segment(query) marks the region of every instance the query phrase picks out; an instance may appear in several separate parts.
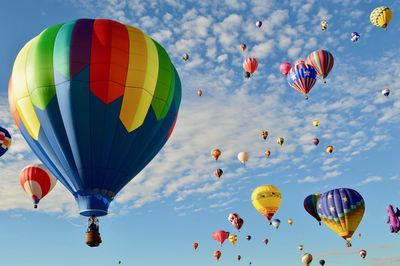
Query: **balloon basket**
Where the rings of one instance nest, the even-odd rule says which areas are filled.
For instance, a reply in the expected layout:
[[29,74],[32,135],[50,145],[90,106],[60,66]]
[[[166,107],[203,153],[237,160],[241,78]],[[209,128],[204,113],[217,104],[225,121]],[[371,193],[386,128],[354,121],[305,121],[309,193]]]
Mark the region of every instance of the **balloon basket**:
[[100,233],[93,231],[88,231],[90,232],[86,232],[86,244],[91,247],[95,247],[99,246],[102,241],[100,235]]

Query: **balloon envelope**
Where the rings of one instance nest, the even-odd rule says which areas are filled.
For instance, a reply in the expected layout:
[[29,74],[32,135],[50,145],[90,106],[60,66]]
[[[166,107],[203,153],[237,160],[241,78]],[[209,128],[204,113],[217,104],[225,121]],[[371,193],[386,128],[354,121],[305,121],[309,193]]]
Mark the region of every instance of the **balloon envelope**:
[[292,66],[291,65],[289,62],[283,62],[282,64],[281,62],[280,68],[280,72],[284,75],[286,76],[289,72]]
[[303,254],[302,258],[301,258],[304,265],[308,266],[309,265],[310,265],[313,259],[312,255],[308,253],[304,253],[306,254]]
[[254,207],[257,211],[263,215],[270,221],[279,208],[281,203],[282,196],[280,190],[276,187],[272,185],[264,185],[256,188],[252,193],[251,199]]
[[301,93],[305,95],[307,95],[309,92],[313,87],[316,81],[316,76],[317,74],[315,69],[313,66],[303,63],[295,65],[291,68],[287,76],[287,81],[290,86],[295,89]]
[[8,150],[11,145],[11,143],[12,139],[10,134],[6,128],[0,127],[0,157],[4,155]]
[[392,11],[389,7],[385,6],[380,6],[382,7],[378,7],[373,10],[370,15],[370,21],[374,26],[379,27],[386,29],[388,25],[392,18]]
[[246,164],[247,160],[248,162],[249,156],[248,152],[239,152],[237,156],[239,161],[243,164]]
[[319,222],[321,222],[321,219],[318,214],[317,206],[317,202],[320,197],[320,194],[310,194],[312,195],[308,195],[304,200],[303,205],[305,210],[313,217]]
[[85,216],[102,216],[107,214],[109,205],[119,191],[148,164],[164,145],[169,137],[174,127],[181,98],[181,83],[177,72],[164,48],[139,29],[107,19],[79,19],[71,22],[58,24],[46,29],[22,48],[15,61],[9,84],[9,101],[14,120],[31,148],[39,158],[53,174],[74,196],[79,206],[81,214]]
[[307,58],[306,59],[306,64],[310,65],[314,67],[317,73],[317,76],[323,79],[325,79],[328,75],[333,67],[334,63],[334,58],[332,54],[328,51],[320,49],[309,54]]
[[214,238],[222,247],[223,242],[229,237],[230,233],[222,230],[217,230],[219,231],[215,231],[212,235],[213,240]]

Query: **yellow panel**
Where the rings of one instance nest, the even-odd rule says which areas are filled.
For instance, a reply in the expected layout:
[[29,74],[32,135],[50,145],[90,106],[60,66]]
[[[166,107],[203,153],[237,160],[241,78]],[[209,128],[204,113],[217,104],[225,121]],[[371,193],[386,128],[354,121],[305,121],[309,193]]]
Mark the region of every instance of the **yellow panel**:
[[29,96],[29,92],[27,87],[26,78],[26,62],[28,53],[31,46],[33,42],[37,37],[35,37],[35,38],[29,41],[21,50],[18,54],[14,63],[12,75],[12,79],[13,89],[12,91],[15,99],[17,100],[21,98]]
[[36,140],[38,140],[38,138],[40,127],[40,123],[36,114],[33,106],[29,96],[22,98],[16,100],[16,107],[20,116],[20,117],[28,132],[30,136]]
[[[129,62],[125,87],[138,87],[143,88],[144,84],[146,68],[147,68],[147,55],[146,42],[144,37],[144,33],[137,29],[132,27],[127,27],[129,38]],[[143,73],[135,73],[135,70]]]
[[144,89],[152,95],[154,95],[154,92],[156,87],[158,75],[159,66],[158,53],[157,49],[153,41],[147,36],[145,36],[147,47],[147,65],[145,81],[144,85]]
[[121,109],[120,118],[127,131],[130,132],[142,125],[147,113],[152,100],[152,96],[146,91],[140,88],[125,88],[125,92],[124,95]]

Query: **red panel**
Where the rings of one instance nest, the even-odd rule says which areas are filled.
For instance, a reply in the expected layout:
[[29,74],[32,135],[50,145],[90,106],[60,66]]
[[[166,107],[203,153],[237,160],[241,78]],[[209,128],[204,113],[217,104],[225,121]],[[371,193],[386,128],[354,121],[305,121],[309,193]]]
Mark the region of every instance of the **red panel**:
[[128,32],[125,26],[114,21],[108,20],[95,20],[93,27],[91,54],[90,77],[90,86],[91,92],[103,102],[107,104],[122,96],[124,92],[129,60],[129,37]]

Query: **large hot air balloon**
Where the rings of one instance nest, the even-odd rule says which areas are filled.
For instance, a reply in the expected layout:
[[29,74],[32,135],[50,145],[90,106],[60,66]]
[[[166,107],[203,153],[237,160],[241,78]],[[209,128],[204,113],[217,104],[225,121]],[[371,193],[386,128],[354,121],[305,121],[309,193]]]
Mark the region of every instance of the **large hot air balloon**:
[[361,195],[356,190],[345,188],[341,188],[332,190],[331,190],[321,195],[317,202],[317,206],[318,214],[323,222],[333,231],[346,240],[346,246],[351,246],[350,242],[351,238],[361,221],[365,210],[365,204]]
[[32,164],[34,165],[29,165],[23,168],[20,173],[20,183],[22,187],[32,200],[35,208],[37,208],[39,201],[49,193],[53,189],[57,182],[57,180],[46,168],[43,164]]
[[80,214],[88,217],[103,216],[107,214],[109,205],[119,191],[148,164],[164,145],[172,132],[176,120],[181,98],[181,83],[177,72],[164,48],[139,29],[107,19],[79,19],[70,22],[58,24],[46,29],[23,47],[16,58],[9,84],[9,101],[12,114],[25,139],[38,157],[61,183],[73,194],[80,208]]
[[217,250],[215,251],[214,251],[213,255],[216,260],[219,260],[222,254],[221,251]]
[[218,160],[219,156],[221,155],[221,151],[219,149],[215,148],[211,151],[211,154],[214,159],[214,160]]
[[291,65],[289,62],[283,62],[282,64],[281,62],[280,68],[280,72],[284,75],[286,76],[289,72],[292,66]]
[[243,164],[246,164],[247,160],[248,162],[249,156],[248,152],[239,152],[237,156],[239,161]]
[[272,224],[271,220],[274,215],[278,210],[281,203],[282,196],[280,190],[276,187],[272,185],[264,185],[256,188],[252,193],[251,197],[252,203],[255,209],[260,213],[266,217],[270,222]]
[[228,221],[232,224],[235,229],[240,230],[243,225],[244,221],[239,215],[240,214],[234,213],[230,213],[228,216]]
[[328,75],[333,67],[334,63],[334,58],[332,54],[328,51],[320,49],[309,54],[307,58],[306,59],[306,64],[310,65],[314,67],[317,73],[317,76],[322,79],[325,84],[325,79]]
[[367,251],[365,250],[360,250],[359,252],[360,258],[361,256],[364,260],[367,254]]
[[213,239],[215,239],[222,247],[223,242],[229,237],[230,233],[222,230],[217,230],[219,231],[216,231],[211,235]]
[[4,155],[8,150],[11,145],[11,143],[12,139],[10,134],[7,129],[4,128],[0,126],[0,157]]
[[392,12],[390,8],[386,6],[380,6],[382,7],[378,7],[373,10],[370,15],[370,20],[371,22],[374,26],[383,28],[386,30],[388,25],[392,18]]
[[246,58],[243,62],[243,64],[242,64],[244,71],[245,69],[246,76],[250,77],[256,70],[258,66],[258,63],[256,59],[254,58]]
[[199,245],[197,242],[194,242],[192,245],[192,246],[196,251]]
[[312,255],[308,253],[304,253],[306,254],[303,254],[302,258],[301,258],[303,263],[305,266],[309,266],[311,263],[313,259]]
[[318,214],[317,207],[317,202],[320,197],[320,194],[312,194],[310,195],[309,195],[305,198],[303,203],[304,207],[305,210],[313,217],[318,221],[321,226],[321,219]]
[[315,69],[313,66],[303,63],[295,65],[291,68],[287,76],[287,80],[289,85],[304,95],[306,99],[308,99],[307,95],[314,85],[316,81],[316,76],[317,74]]

